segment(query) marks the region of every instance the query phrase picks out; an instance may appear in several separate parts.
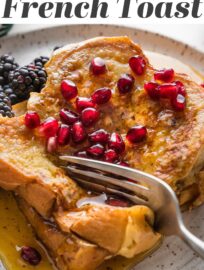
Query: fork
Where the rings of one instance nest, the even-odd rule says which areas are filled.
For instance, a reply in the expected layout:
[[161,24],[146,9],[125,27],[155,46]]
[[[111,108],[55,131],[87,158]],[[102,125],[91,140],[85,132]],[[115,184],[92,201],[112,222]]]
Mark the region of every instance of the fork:
[[131,201],[136,204],[145,205],[151,208],[154,212],[156,217],[155,226],[156,231],[165,236],[176,235],[185,241],[187,245],[204,259],[204,242],[191,233],[184,224],[176,195],[169,185],[160,179],[156,177],[138,170],[105,162],[70,156],[61,156],[60,159],[69,163],[64,167],[69,175],[79,183],[83,185],[90,190],[103,192],[121,196]]

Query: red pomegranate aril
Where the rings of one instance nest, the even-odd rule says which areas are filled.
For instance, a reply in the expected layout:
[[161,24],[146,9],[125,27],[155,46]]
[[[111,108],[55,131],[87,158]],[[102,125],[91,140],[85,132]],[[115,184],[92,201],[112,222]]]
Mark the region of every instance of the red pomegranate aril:
[[111,149],[113,149],[119,154],[123,153],[125,150],[125,144],[123,140],[123,139],[120,134],[113,132],[115,133],[112,133],[109,139],[108,143],[108,147]]
[[82,122],[84,125],[84,126],[89,127],[93,126],[97,121],[98,120],[100,115],[99,111],[98,111],[94,108],[87,108],[83,110],[81,114],[81,118]]
[[25,126],[30,129],[33,129],[39,126],[40,126],[40,118],[38,114],[39,113],[33,112],[29,111],[31,112],[27,112],[25,116]]
[[204,83],[201,83],[201,87],[203,87],[204,89]]
[[129,61],[129,65],[133,72],[137,75],[139,75],[139,76],[144,74],[145,69],[146,65],[146,61],[145,61],[144,57],[140,56],[134,56],[130,58]]
[[105,62],[102,58],[98,57],[97,57],[92,60],[90,68],[94,75],[98,75],[103,74],[106,72],[106,67]]
[[130,203],[127,201],[120,199],[113,198],[109,198],[104,202],[107,204],[114,207],[130,207]]
[[134,81],[135,81],[133,76],[129,74],[123,74],[118,81],[117,86],[120,93],[121,94],[125,94],[131,91],[134,85]]
[[103,145],[99,144],[95,144],[97,145],[93,145],[89,147],[88,147],[86,151],[88,155],[94,158],[99,158],[103,156],[105,150]]
[[178,90],[178,86],[174,83],[171,83],[167,84],[163,84],[158,87],[160,93],[160,97],[163,98],[175,98],[176,94],[177,96]]
[[69,143],[70,135],[70,127],[67,125],[63,124],[59,127],[57,135],[57,142],[60,146],[64,146],[68,144]]
[[76,107],[79,112],[83,111],[85,108],[91,107],[95,107],[95,103],[93,102],[91,98],[81,97],[77,97],[76,102]]
[[138,126],[135,126],[129,129],[129,130],[126,136],[127,140],[132,143],[137,143],[141,142],[145,139],[147,135],[147,131],[146,127],[141,125],[136,125]]
[[47,152],[52,153],[56,152],[58,144],[57,143],[57,137],[56,136],[54,137],[49,137],[47,141]]
[[42,123],[39,129],[40,129],[40,133],[46,137],[47,138],[55,136],[58,130],[59,126],[58,122],[55,118],[51,117],[50,117],[46,119],[45,122]]
[[178,81],[173,82],[177,85],[177,94],[180,94],[184,96],[185,98],[186,94],[186,90],[185,87],[183,83],[179,81]]
[[40,254],[35,248],[26,246],[23,246],[21,249],[21,255],[22,259],[31,265],[35,266],[39,264],[41,260],[42,259]]
[[109,149],[105,151],[104,155],[104,159],[107,163],[108,162],[112,163],[118,160],[119,158],[118,154],[115,150],[111,149]]
[[112,93],[111,89],[107,88],[102,88],[95,90],[91,97],[94,103],[98,104],[96,105],[101,105],[106,103],[111,99]]
[[84,158],[88,158],[88,156],[85,149],[84,150],[80,150],[74,153],[74,156]]
[[69,80],[63,80],[61,84],[61,92],[66,101],[69,101],[77,96],[78,92],[77,88],[74,82]]
[[84,125],[80,122],[77,122],[73,124],[71,132],[73,142],[77,143],[81,143],[82,142],[86,139],[87,135]]
[[164,70],[160,70],[156,72],[155,71],[154,78],[156,80],[162,81],[168,83],[169,83],[173,81],[175,72],[174,71],[173,69],[162,69]]
[[79,120],[79,115],[76,113],[68,109],[64,108],[65,109],[61,109],[60,114],[60,118],[62,122],[68,125],[72,125]]
[[130,166],[127,162],[123,161],[120,161],[115,164],[126,167],[130,167]]
[[147,82],[146,84],[145,82],[144,88],[148,94],[152,99],[158,100],[160,97],[159,84],[155,82]]
[[109,137],[109,133],[103,129],[99,129],[88,135],[89,140],[91,143],[95,143],[106,144],[108,141]]
[[175,111],[180,111],[180,112],[185,110],[186,106],[186,99],[183,95],[179,94],[171,100],[171,102],[172,106]]

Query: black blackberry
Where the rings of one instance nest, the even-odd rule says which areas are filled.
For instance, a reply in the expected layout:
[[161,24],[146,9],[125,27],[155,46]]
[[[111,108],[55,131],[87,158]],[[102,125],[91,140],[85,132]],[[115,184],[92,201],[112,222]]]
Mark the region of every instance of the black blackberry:
[[3,88],[4,92],[10,100],[11,101],[11,105],[13,105],[19,102],[18,98],[11,86],[8,84],[9,85],[4,85]]
[[13,117],[14,115],[13,111],[12,113],[11,103],[9,97],[7,97],[1,85],[0,88],[0,115],[2,115],[4,117]]
[[36,66],[40,67],[44,67],[45,64],[49,61],[49,57],[43,56],[39,56],[41,57],[38,57],[33,60],[33,64]]
[[37,66],[30,64],[32,65],[25,66],[18,69],[10,73],[9,78],[10,84],[9,84],[11,89],[13,89],[13,93],[17,96],[17,101],[19,102],[25,100],[29,98],[31,92],[39,92],[43,88],[45,84],[47,79],[47,75],[45,69],[39,66]]
[[15,58],[12,56],[7,54],[0,56],[0,85],[3,85],[8,83],[8,79],[9,75],[10,72],[15,70],[19,65],[15,62]]

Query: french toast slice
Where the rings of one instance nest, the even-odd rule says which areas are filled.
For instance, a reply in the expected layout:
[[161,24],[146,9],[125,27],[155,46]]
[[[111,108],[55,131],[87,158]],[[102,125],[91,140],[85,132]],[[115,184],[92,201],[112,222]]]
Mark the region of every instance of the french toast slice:
[[[174,110],[165,102],[160,102],[152,100],[144,90],[144,83],[153,80],[155,71],[139,47],[134,44],[128,37],[121,37],[105,38],[104,37],[89,40],[78,44],[73,44],[58,50],[54,54],[47,65],[48,81],[46,86],[40,94],[33,93],[28,102],[28,110],[32,110],[36,111],[41,115],[42,119],[52,116],[58,118],[59,110],[63,107],[69,108],[75,111],[75,106],[73,102],[67,104],[61,94],[60,87],[62,79],[67,79],[72,81],[77,85],[79,96],[86,97],[90,97],[93,91],[101,87],[108,87],[114,91],[110,102],[100,107],[100,112],[102,116],[96,124],[94,129],[103,128],[110,132],[116,131],[121,134],[126,134],[129,128],[136,124],[145,125],[148,129],[148,139],[143,143],[131,145],[126,142],[126,151],[123,159],[128,161],[132,167],[139,169],[154,175],[164,180],[173,188],[180,200],[181,204],[189,202],[193,205],[200,205],[204,200],[204,191],[201,171],[203,166],[204,157],[203,152],[203,144],[204,138],[203,134],[204,120],[203,114],[204,110],[204,93],[203,88],[193,81],[185,74],[175,74],[174,80],[182,82],[186,88],[187,96],[187,104],[185,112],[178,112]],[[126,95],[119,95],[117,88],[117,81],[123,73],[133,75],[135,79],[135,90]],[[144,75],[140,76],[134,75],[128,64],[128,60],[135,54],[143,57],[146,61],[147,65]],[[90,62],[95,57],[102,57],[106,62],[108,71],[104,75],[94,76],[90,71]],[[61,154],[74,153],[76,148],[69,147],[58,150]],[[55,109],[48,110],[46,114],[42,114],[44,106],[52,108],[54,103]]]
[[[160,235],[154,232],[152,229],[154,219],[152,211],[146,207],[142,208],[137,207],[133,207],[126,209],[103,205],[91,205],[87,208],[76,208],[76,202],[81,198],[88,195],[69,178],[65,175],[64,171],[57,166],[58,162],[57,155],[50,155],[46,150],[46,142],[45,138],[39,137],[37,133],[26,128],[24,124],[24,116],[20,116],[10,119],[0,118],[0,186],[5,189],[14,191],[25,201],[23,204],[26,209],[31,209],[39,219],[39,223],[32,222],[34,216],[26,215],[46,245],[51,249],[59,269],[68,269],[77,270],[94,269],[106,259],[120,254],[126,257],[131,257],[154,246],[160,239]],[[59,109],[66,105],[59,92],[54,93],[52,87],[48,90],[50,82],[45,90],[43,96],[33,95],[28,105],[28,110],[36,108],[34,110],[40,114],[42,122],[48,116],[58,115]],[[80,47],[87,46],[94,44],[99,47],[105,46],[111,52],[113,49],[119,55],[123,46],[130,50],[129,55],[134,54],[143,55],[141,49],[127,38],[105,38],[86,42]],[[43,226],[48,223],[48,219],[52,221],[52,226],[60,233],[56,235],[56,241],[59,242],[59,246],[51,245],[49,240],[55,239],[55,234],[47,236],[47,227],[43,230]],[[95,225],[96,220],[101,224],[100,233],[96,230]],[[114,236],[117,225],[121,229],[118,231],[117,240]],[[66,241],[59,253],[57,248],[62,245],[60,241]],[[82,256],[84,259],[84,265],[80,264]],[[75,217],[72,223],[69,221],[73,215]],[[62,257],[68,253],[68,259]],[[72,45],[70,51],[71,52],[73,48],[78,46]],[[63,153],[67,147],[60,150]],[[70,147],[71,151],[77,146]],[[70,258],[70,250],[73,261]],[[109,238],[107,239],[107,229]],[[151,225],[148,223],[151,219]],[[51,93],[45,94],[47,91]],[[131,249],[127,248],[131,245]]]

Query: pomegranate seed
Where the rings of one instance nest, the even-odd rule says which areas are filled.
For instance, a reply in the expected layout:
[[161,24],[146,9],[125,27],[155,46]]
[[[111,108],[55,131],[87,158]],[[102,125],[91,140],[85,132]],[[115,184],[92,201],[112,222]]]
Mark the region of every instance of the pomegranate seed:
[[25,124],[27,128],[32,129],[36,128],[36,127],[40,126],[40,119],[39,115],[35,112],[27,112],[25,116]]
[[179,94],[174,98],[173,97],[171,101],[172,105],[172,108],[173,106],[174,110],[179,111],[184,111],[184,110],[186,106],[186,99],[183,95]]
[[52,117],[50,117],[46,119],[45,122],[42,123],[40,127],[40,133],[41,133],[47,138],[55,136],[58,130],[59,126],[58,121]]
[[144,88],[147,92],[148,94],[151,98],[156,100],[160,98],[160,94],[159,87],[158,89],[159,84],[155,82],[147,82],[149,83],[145,83]]
[[202,87],[204,88],[204,83],[202,83],[201,86]]
[[173,81],[175,72],[174,71],[173,69],[162,69],[164,70],[160,70],[156,72],[155,71],[154,78],[156,80],[162,81],[168,83]]
[[59,145],[63,146],[68,144],[69,143],[70,135],[70,130],[69,126],[68,126],[64,124],[62,124],[58,130],[57,137],[57,141]]
[[115,164],[126,167],[130,167],[130,166],[127,162],[123,161],[120,161]]
[[98,89],[95,91],[94,92],[91,97],[92,97],[92,99],[95,103],[99,105],[107,103],[110,99],[112,95],[112,93],[110,89],[108,88],[101,88],[99,89]]
[[106,67],[105,62],[102,58],[98,57],[97,57],[92,60],[91,65],[90,67],[94,75],[98,75],[103,74],[106,72]]
[[112,133],[109,139],[108,145],[110,149],[114,149],[116,152],[120,154],[124,152],[125,148],[125,144],[122,138],[119,134],[114,132],[115,133]]
[[106,162],[110,162],[112,163],[118,160],[119,157],[115,150],[111,149],[109,149],[105,151],[104,155],[104,159]]
[[183,83],[179,81],[177,81],[173,82],[177,85],[177,91],[178,89],[177,94],[180,94],[184,96],[185,98],[186,94],[186,90],[185,87]]
[[100,144],[95,144],[97,145],[93,145],[88,148],[87,149],[86,151],[88,155],[92,156],[90,157],[98,158],[103,156],[105,150],[103,146]]
[[145,71],[146,63],[145,59],[141,56],[134,56],[130,58],[129,61],[129,65],[133,72],[137,75],[143,75],[144,71]]
[[70,110],[66,109],[61,109],[60,114],[60,118],[62,122],[68,125],[72,125],[79,120],[79,115],[76,113]]
[[91,98],[82,97],[78,97],[76,100],[76,107],[79,112],[80,112],[86,108],[89,107],[95,107],[95,105]]
[[108,141],[109,137],[109,133],[107,132],[103,129],[100,129],[88,135],[89,139],[89,140],[91,143],[95,143],[106,144]]
[[86,131],[82,123],[81,122],[77,122],[73,124],[71,133],[73,141],[76,143],[80,143],[84,141],[86,139],[87,135]]
[[99,118],[100,114],[99,111],[98,111],[94,108],[87,108],[83,110],[81,116],[82,124],[83,122],[84,126],[89,127],[95,124]]
[[75,156],[83,158],[88,158],[86,151],[87,150],[80,150],[76,152],[75,151],[74,156]]
[[21,249],[21,255],[22,259],[29,263],[31,265],[35,266],[39,264],[41,260],[41,256],[39,252],[34,248],[26,246],[23,246]]
[[135,126],[129,129],[129,130],[126,137],[129,142],[134,143],[138,143],[142,141],[146,138],[147,134],[147,130],[146,127],[140,125],[136,125],[138,126]]
[[120,199],[113,198],[109,198],[104,202],[107,204],[114,207],[130,207],[130,203],[127,201]]
[[78,92],[77,88],[74,82],[73,82],[69,80],[63,80],[61,84],[61,92],[66,101],[69,101],[77,96]]
[[57,137],[49,137],[47,141],[47,152],[51,153],[56,152],[57,148]]
[[129,74],[123,74],[119,80],[118,81],[117,86],[119,90],[120,94],[125,94],[131,91],[132,87],[133,89],[134,81],[135,81],[133,76]]
[[174,83],[170,83],[168,84],[164,84],[159,86],[158,88],[160,93],[160,97],[163,98],[175,98],[175,96],[176,96],[178,92],[178,88],[176,84]]

